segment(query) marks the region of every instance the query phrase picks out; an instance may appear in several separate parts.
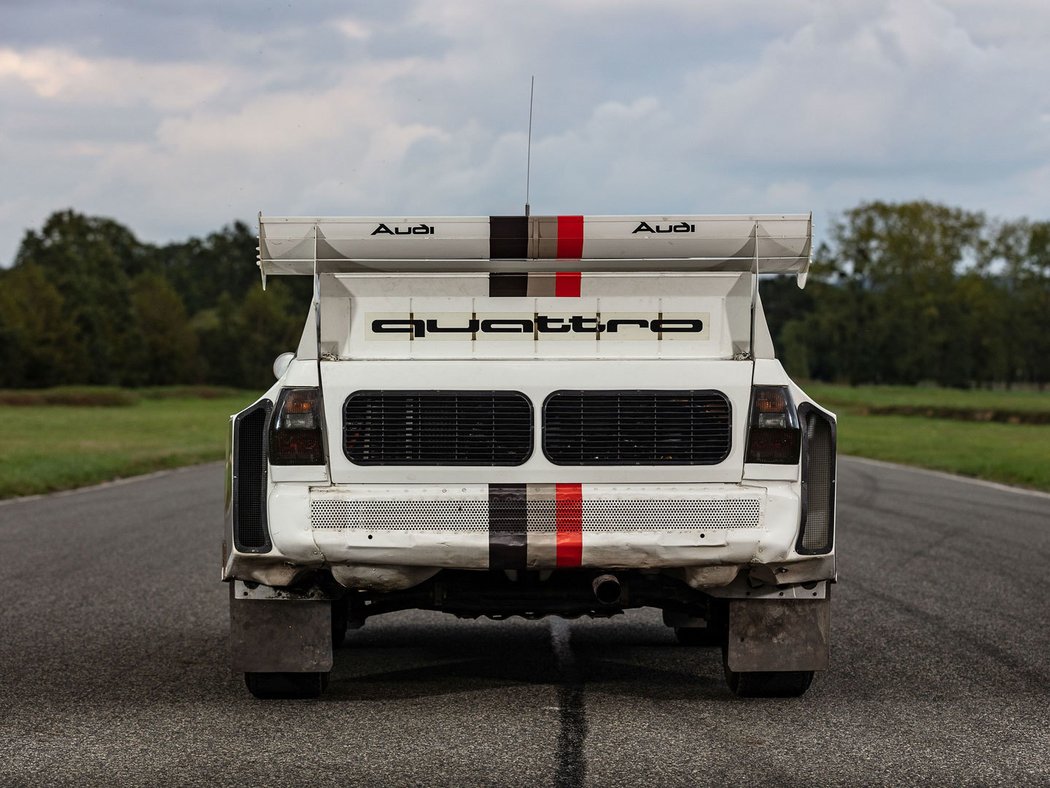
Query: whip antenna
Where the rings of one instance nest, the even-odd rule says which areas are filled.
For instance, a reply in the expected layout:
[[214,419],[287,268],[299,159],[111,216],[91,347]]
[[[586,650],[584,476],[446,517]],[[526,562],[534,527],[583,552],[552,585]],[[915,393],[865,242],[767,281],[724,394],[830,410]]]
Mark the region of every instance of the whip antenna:
[[533,111],[534,88],[535,78],[533,74],[531,78],[530,89],[530,100],[527,149],[526,195],[525,206],[525,216],[529,218],[530,212],[529,196],[530,188],[531,162],[531,139]]

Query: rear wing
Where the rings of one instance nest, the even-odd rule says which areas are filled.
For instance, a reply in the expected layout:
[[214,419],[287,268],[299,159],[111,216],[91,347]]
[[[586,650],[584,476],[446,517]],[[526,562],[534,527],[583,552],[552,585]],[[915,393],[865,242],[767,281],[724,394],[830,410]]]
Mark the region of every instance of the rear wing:
[[268,275],[316,275],[324,273],[407,272],[537,272],[565,270],[603,272],[705,271],[797,274],[800,287],[804,285],[812,247],[812,214],[715,216],[527,216],[449,217],[267,217],[259,214],[259,264],[264,282]]

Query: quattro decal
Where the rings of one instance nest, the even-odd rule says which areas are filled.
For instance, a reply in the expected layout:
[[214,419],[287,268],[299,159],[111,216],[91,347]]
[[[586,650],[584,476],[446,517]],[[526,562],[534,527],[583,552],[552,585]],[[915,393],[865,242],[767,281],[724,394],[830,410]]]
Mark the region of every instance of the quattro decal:
[[370,340],[440,340],[471,341],[490,339],[528,341],[539,340],[601,338],[603,334],[610,340],[681,340],[706,341],[710,339],[710,313],[649,311],[637,312],[595,311],[596,301],[592,295],[584,302],[566,302],[566,311],[539,311],[540,302],[518,308],[498,309],[499,300],[512,298],[579,299],[587,295],[582,292],[587,278],[577,271],[552,272],[492,272],[488,274],[488,299],[475,295],[460,301],[466,309],[459,311],[428,311],[372,312],[364,314],[364,326]]
[[440,318],[398,317],[367,315],[369,331],[378,338],[410,338],[416,340],[438,337],[478,339],[478,335],[498,335],[502,338],[522,338],[530,340],[552,335],[579,334],[585,335],[614,334],[621,339],[639,338],[639,331],[647,339],[663,339],[665,335],[684,335],[696,339],[707,339],[706,328],[707,315],[665,315],[661,317],[620,317],[615,313],[598,315],[593,313],[587,315],[571,314],[557,315],[535,314],[528,318],[515,316],[479,318],[470,313],[446,313]]
[[572,568],[582,566],[583,531],[582,524],[582,484],[514,484],[510,485],[489,485],[489,568],[521,570],[530,567]]

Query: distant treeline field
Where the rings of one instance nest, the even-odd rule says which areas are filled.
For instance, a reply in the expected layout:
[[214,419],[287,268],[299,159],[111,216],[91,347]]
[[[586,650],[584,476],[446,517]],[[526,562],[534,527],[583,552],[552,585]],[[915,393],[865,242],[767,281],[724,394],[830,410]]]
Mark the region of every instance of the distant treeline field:
[[[952,387],[1035,385],[1050,383],[1050,222],[993,219],[978,213],[922,201],[896,204],[865,203],[837,217],[816,254],[808,286],[800,291],[789,277],[762,282],[763,301],[780,356],[795,378],[852,383],[911,384],[926,381]],[[238,221],[204,238],[163,245],[144,243],[118,221],[66,211],[54,213],[39,230],[26,232],[11,269],[0,269],[0,388],[35,388],[62,385],[155,386],[201,384],[257,389],[270,382],[273,356],[297,346],[312,286],[300,278],[271,281],[264,293],[258,283],[255,230]]]
[[313,286],[300,278],[270,281],[264,293],[255,261],[257,253],[256,231],[239,221],[203,238],[160,246],[139,241],[129,229],[111,219],[63,211],[50,216],[39,231],[27,231],[10,269],[0,271],[0,388],[34,388],[61,385],[154,386],[203,383],[255,390],[271,381],[273,357],[297,346]]

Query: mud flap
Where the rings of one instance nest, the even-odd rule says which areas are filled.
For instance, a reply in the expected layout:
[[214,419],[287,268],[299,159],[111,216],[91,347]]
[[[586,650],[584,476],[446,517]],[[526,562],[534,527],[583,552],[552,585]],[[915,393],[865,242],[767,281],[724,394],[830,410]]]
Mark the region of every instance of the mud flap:
[[830,599],[808,600],[765,600],[729,599],[729,622],[726,658],[729,669],[736,672],[798,671],[826,670],[829,663]]
[[233,597],[231,584],[230,628],[231,660],[233,672],[249,673],[288,672],[329,672],[332,664],[331,601],[268,600],[246,600]]

